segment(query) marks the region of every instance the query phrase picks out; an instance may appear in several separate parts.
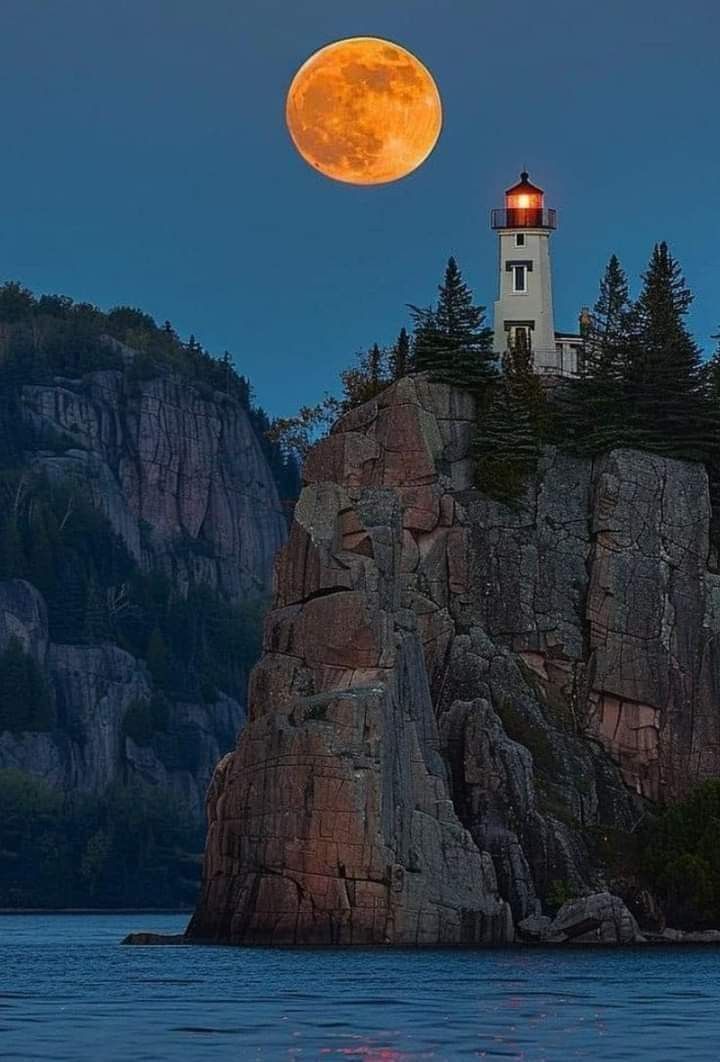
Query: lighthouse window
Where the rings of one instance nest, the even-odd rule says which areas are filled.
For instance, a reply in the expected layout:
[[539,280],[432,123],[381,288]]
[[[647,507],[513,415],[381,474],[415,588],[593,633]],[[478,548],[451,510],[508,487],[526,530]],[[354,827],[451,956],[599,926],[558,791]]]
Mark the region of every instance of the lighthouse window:
[[515,247],[521,247],[525,246],[525,233],[516,233],[515,236]]
[[526,265],[513,265],[513,293],[525,293],[527,290]]

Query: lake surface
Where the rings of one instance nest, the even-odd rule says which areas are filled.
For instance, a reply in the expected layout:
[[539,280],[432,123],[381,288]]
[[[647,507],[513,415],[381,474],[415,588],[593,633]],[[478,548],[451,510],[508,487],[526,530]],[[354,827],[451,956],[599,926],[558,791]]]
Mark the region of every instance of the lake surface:
[[375,1062],[382,1060],[494,1058],[533,1060],[717,1060],[720,1056],[720,950],[706,948],[606,951],[368,951],[121,947],[126,932],[139,929],[181,932],[186,915],[0,915],[0,1059],[147,1062],[353,1058]]

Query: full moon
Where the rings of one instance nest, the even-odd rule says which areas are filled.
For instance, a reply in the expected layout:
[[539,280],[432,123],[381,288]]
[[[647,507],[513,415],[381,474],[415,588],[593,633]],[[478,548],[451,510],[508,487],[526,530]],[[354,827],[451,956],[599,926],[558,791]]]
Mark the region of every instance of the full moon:
[[424,65],[407,50],[389,41],[370,37],[357,37],[330,44],[313,55],[300,69],[293,80],[287,97],[286,114],[289,131],[296,148],[309,165],[332,179],[358,185],[375,185],[399,180],[422,165],[434,149],[442,128],[442,103],[435,81]]

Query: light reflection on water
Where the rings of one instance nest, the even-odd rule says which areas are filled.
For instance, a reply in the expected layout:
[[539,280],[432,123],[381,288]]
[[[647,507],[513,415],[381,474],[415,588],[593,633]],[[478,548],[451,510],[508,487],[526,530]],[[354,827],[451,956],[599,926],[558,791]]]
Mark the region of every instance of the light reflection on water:
[[358,1059],[367,1062],[402,1062],[425,1059],[499,1058],[561,1062],[565,1060],[716,1060],[720,1058],[720,949],[476,951],[286,950],[207,948],[126,948],[118,944],[128,931],[145,928],[174,933],[183,930],[185,916],[161,915],[35,916],[0,916],[0,1058],[62,1062],[174,1062],[180,1060]]

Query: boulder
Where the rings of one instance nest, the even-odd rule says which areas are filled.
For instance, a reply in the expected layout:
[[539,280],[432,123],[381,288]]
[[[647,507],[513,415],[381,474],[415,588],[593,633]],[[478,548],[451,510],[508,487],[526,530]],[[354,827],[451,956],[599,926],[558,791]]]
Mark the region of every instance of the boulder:
[[545,939],[577,943],[626,944],[637,942],[641,936],[637,922],[620,898],[607,892],[602,892],[575,900],[571,900],[562,906],[548,930]]
[[139,931],[128,934],[122,941],[122,945],[147,946],[179,946],[187,944],[188,942],[184,934],[163,934]]

